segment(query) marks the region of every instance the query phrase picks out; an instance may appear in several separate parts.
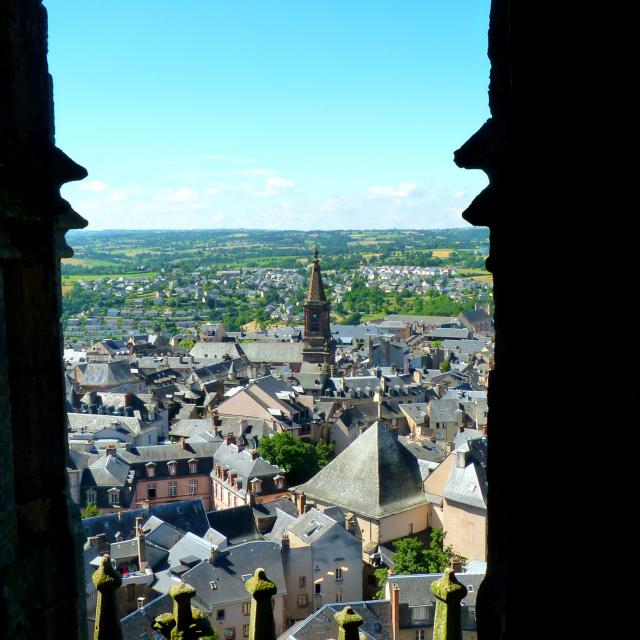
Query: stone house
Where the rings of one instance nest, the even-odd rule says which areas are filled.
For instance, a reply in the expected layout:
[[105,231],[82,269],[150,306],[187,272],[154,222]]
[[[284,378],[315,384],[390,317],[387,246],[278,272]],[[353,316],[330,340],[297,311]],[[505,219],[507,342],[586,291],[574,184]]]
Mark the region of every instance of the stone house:
[[363,599],[362,541],[345,529],[343,515],[339,509],[330,509],[323,513],[311,507],[297,518],[278,509],[278,516],[272,530],[266,537],[281,546],[287,593],[287,613],[290,621],[302,620],[328,602],[344,602]]
[[431,525],[442,528],[446,534],[445,544],[452,546],[455,552],[470,560],[487,560],[486,538],[487,534],[487,488],[486,469],[487,437],[480,437],[468,440],[460,437],[461,443],[445,461],[429,475],[425,483],[430,506],[429,519]]
[[210,474],[213,497],[214,509],[226,509],[243,505],[270,502],[290,495],[284,471],[258,456],[256,450],[247,450],[243,444],[236,441],[235,436],[228,434],[213,456],[214,466]]

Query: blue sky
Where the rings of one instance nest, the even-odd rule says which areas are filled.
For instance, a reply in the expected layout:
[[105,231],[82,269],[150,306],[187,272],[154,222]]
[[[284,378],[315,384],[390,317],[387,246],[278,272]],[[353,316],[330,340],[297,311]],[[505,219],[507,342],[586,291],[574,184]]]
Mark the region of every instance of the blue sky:
[[114,228],[437,228],[466,226],[459,214],[486,183],[485,174],[460,170],[453,164],[452,153],[488,116],[487,95],[489,64],[486,56],[489,0],[59,0],[45,0],[49,15],[49,63],[54,82],[57,145],[90,171],[86,181],[65,186],[62,193],[95,229]]

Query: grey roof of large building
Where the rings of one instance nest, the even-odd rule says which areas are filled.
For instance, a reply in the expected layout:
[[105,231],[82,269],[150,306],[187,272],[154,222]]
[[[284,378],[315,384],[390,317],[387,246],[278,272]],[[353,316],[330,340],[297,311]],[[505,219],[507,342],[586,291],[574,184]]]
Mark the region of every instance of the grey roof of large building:
[[331,334],[337,338],[353,338],[357,340],[363,340],[367,336],[380,335],[384,333],[377,325],[370,324],[348,325],[340,325],[332,324],[331,329]]
[[296,341],[297,342],[261,342],[243,343],[243,348],[247,357],[251,362],[262,363],[301,363],[303,360],[302,353],[305,343]]
[[196,359],[206,358],[212,360],[223,360],[227,356],[232,359],[240,357],[244,355],[243,349],[239,344],[232,342],[196,342],[188,354]]
[[298,488],[311,498],[350,510],[362,515],[377,519],[415,507],[426,502],[422,487],[420,470],[416,459],[384,426],[381,422],[377,421],[312,478]]

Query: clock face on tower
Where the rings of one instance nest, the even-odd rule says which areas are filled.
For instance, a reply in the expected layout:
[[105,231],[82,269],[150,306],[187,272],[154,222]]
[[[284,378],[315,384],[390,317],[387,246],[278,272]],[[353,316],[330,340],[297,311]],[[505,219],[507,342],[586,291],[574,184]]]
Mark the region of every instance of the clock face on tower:
[[320,320],[319,313],[315,312],[311,312],[310,317],[309,330],[312,331],[319,331],[320,329]]

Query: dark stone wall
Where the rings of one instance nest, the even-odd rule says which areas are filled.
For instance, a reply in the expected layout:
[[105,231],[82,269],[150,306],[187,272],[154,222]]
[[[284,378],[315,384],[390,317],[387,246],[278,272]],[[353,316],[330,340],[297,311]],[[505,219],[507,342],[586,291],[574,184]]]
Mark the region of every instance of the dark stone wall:
[[599,457],[605,468],[617,465],[614,452],[603,444],[595,409],[604,395],[597,381],[598,359],[592,350],[598,341],[597,327],[606,322],[607,309],[625,309],[625,297],[610,297],[610,307],[597,292],[594,278],[598,268],[615,268],[606,250],[613,229],[617,247],[624,243],[623,233],[614,231],[618,213],[614,169],[616,161],[607,143],[625,121],[616,119],[621,85],[614,89],[612,79],[625,62],[604,36],[615,18],[613,10],[576,9],[505,0],[492,0],[489,39],[491,70],[489,94],[491,117],[455,154],[455,163],[464,168],[485,170],[491,182],[463,214],[470,223],[490,227],[490,256],[486,264],[494,276],[496,355],[489,388],[488,527],[489,570],[478,596],[478,639],[515,638],[582,638],[614,623],[603,592],[601,600],[588,590],[607,578],[597,550],[604,540],[613,540],[615,527],[602,496],[604,470],[595,461]]
[[78,541],[79,515],[70,504],[65,476],[66,438],[61,351],[59,257],[71,254],[63,239],[66,229],[87,225],[58,194],[61,184],[84,177],[87,172],[54,146],[52,84],[47,69],[47,34],[46,13],[40,2],[33,0],[4,0],[0,6],[0,224],[0,636],[7,639],[78,638],[82,632],[83,580],[80,574]]

